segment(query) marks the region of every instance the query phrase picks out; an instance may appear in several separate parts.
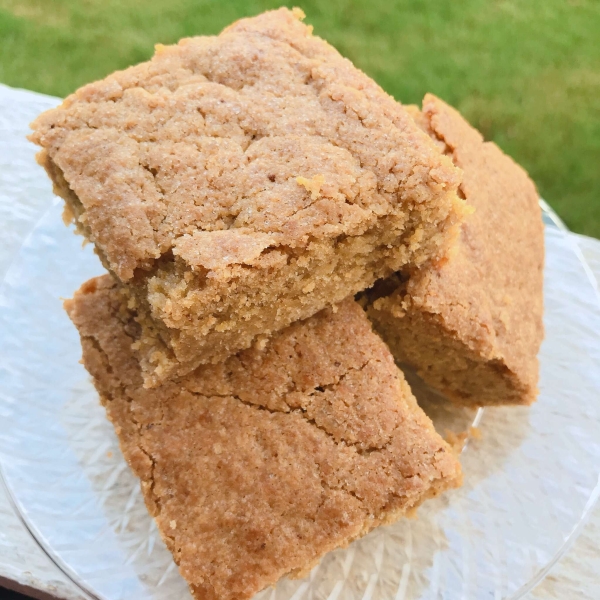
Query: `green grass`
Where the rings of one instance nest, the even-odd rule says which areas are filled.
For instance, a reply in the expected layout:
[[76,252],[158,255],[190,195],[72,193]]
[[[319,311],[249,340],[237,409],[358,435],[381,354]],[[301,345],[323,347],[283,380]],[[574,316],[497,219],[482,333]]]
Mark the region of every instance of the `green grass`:
[[[600,238],[600,2],[596,0],[314,0],[297,0],[318,34],[326,38],[399,100],[416,104],[428,90],[455,105],[478,128],[528,169],[543,195],[573,230]],[[234,19],[279,6],[281,1],[251,0],[0,0],[0,82],[62,96],[83,84],[151,56],[155,42],[170,43],[184,36],[215,33]]]

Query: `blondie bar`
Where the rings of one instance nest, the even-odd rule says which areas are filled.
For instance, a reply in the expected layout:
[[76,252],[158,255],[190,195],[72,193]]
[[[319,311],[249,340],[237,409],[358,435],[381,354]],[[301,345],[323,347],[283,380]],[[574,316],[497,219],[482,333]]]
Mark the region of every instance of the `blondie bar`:
[[157,46],[153,59],[82,88],[33,122],[31,139],[42,147],[39,158],[66,204],[65,215],[93,243],[105,266],[124,284],[143,330],[138,347],[148,387],[174,374],[184,375],[200,364],[218,362],[259,339],[367,287],[406,265],[414,267],[444,259],[466,208],[456,194],[461,173],[416,124],[405,109],[300,21],[301,11],[282,9],[234,23],[218,36],[185,39],[173,46]]
[[413,110],[415,119],[465,173],[459,191],[475,212],[465,220],[456,249],[445,263],[425,268],[404,277],[399,275],[377,283],[367,294],[369,299],[368,314],[399,362],[412,365],[427,383],[457,403],[466,405],[509,404],[531,404],[537,396],[538,366],[537,354],[543,337],[543,276],[544,246],[543,227],[536,189],[524,170],[503,153],[495,144],[488,142],[453,109],[432,95],[426,95],[422,111]]
[[460,463],[417,404],[385,344],[374,334],[363,310],[350,298],[280,332],[264,343],[243,351],[221,363],[205,365],[183,377],[150,390],[143,387],[139,361],[132,346],[140,331],[114,280],[108,275],[88,281],[65,306],[80,334],[83,348],[83,362],[91,375],[119,439],[124,456],[141,482],[146,504],[194,596],[203,600],[245,600],[285,575],[302,577],[329,550],[345,545],[378,525],[400,518],[428,498],[461,483]]

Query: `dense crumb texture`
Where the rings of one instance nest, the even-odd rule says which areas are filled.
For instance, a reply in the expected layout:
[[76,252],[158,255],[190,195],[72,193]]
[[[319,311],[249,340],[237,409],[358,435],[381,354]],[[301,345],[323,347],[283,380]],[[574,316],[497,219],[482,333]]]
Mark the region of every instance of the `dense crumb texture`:
[[456,195],[461,173],[414,122],[408,112],[297,18],[299,13],[283,9],[236,22],[218,36],[184,39],[176,46],[158,46],[154,59],[84,87],[33,122],[31,139],[43,148],[39,157],[67,205],[67,217],[75,220],[78,230],[94,242],[106,267],[130,286],[131,295],[142,313],[149,378],[163,379],[173,372],[182,374],[201,363],[218,361],[250,344],[257,335],[278,330],[360,290],[407,264],[412,266],[443,259],[462,218],[464,204]]
[[486,141],[454,109],[429,94],[424,100],[422,112],[415,113],[415,120],[425,129],[464,172],[460,190],[475,212],[465,220],[457,247],[446,263],[414,273],[407,281],[398,276],[377,284],[370,294],[369,314],[399,361],[411,364],[428,383],[458,403],[470,405],[503,404],[530,404],[537,396],[538,366],[537,353],[543,337],[543,268],[544,254],[543,227],[536,189],[524,170],[501,152],[495,144]]
[[460,483],[460,466],[448,445],[437,435],[430,420],[422,413],[384,343],[373,333],[361,307],[349,300],[286,329],[259,347],[246,350],[218,365],[205,365],[187,376],[151,390],[143,389],[140,368],[131,346],[139,328],[122,302],[122,297],[109,275],[87,282],[65,307],[81,334],[84,366],[89,370],[116,431],[125,457],[141,481],[146,503],[195,597],[202,600],[245,600],[285,575],[304,575],[327,551],[343,546],[378,525],[397,519],[426,499]]

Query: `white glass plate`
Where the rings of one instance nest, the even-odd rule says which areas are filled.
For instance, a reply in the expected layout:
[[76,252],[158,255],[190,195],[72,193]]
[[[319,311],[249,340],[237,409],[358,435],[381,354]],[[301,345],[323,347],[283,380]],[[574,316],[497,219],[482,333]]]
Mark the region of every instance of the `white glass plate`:
[[[423,505],[418,520],[407,520],[377,530],[343,550],[330,553],[306,580],[284,581],[259,595],[261,600],[288,600],[517,599],[533,587],[576,537],[599,492],[600,438],[596,426],[600,416],[600,306],[588,269],[568,235],[552,225],[546,229],[545,340],[541,352],[541,393],[534,407],[488,409],[477,417],[482,439],[473,439],[463,457],[465,487]],[[90,247],[81,248],[81,239],[64,230],[57,202],[33,230],[8,272],[0,296],[0,461],[6,486],[20,516],[42,548],[88,597],[105,600],[181,600],[191,597],[143,504],[138,483],[127,467],[86,372],[80,364],[80,339],[62,309],[61,297],[70,297],[85,279],[103,272]],[[436,412],[440,427],[465,428],[473,418],[473,413],[445,409]]]

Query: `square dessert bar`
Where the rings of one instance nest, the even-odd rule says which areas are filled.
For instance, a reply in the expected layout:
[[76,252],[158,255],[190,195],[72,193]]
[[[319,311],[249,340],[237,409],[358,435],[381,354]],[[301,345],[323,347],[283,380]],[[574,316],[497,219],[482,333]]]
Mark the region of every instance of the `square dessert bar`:
[[404,266],[416,266],[444,259],[461,223],[465,203],[456,195],[461,173],[416,124],[406,110],[300,21],[301,12],[282,9],[234,23],[218,36],[185,39],[173,46],[158,45],[153,59],[86,86],[34,121],[31,139],[43,148],[38,157],[53,180],[55,192],[66,200],[65,216],[93,243],[106,268],[125,285],[142,327],[139,351],[148,387],[173,374],[183,375],[201,364],[219,361],[261,338],[367,287]]
[[144,388],[139,362],[132,344],[141,331],[115,282],[109,275],[88,281],[65,306],[81,337],[84,364],[90,373],[119,439],[124,456],[141,482],[146,504],[194,596],[203,600],[245,600],[285,575],[302,577],[329,551],[345,545],[379,525],[396,520],[441,491],[461,484],[460,464],[416,402],[385,344],[374,334],[362,309],[351,298],[289,327],[264,342],[216,364],[203,365],[186,376],[152,389]]
[[474,406],[492,404],[531,404],[537,397],[538,365],[537,355],[543,336],[543,278],[544,246],[543,227],[537,192],[526,172],[492,143],[488,142],[453,109],[434,96],[426,95],[422,111],[414,110],[415,118],[465,174],[459,191],[475,212],[465,220],[457,246],[446,262],[412,273],[409,277],[395,276],[377,284],[369,293],[369,316],[399,362],[412,365],[427,383],[457,403]]

